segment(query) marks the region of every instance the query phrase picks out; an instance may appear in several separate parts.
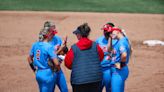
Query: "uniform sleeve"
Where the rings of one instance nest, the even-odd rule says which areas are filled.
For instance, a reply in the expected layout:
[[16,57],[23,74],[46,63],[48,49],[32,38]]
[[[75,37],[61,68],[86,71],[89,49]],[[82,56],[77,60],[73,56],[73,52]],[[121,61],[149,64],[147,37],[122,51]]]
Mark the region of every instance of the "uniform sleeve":
[[74,56],[72,48],[71,48],[66,55],[64,62],[65,60],[65,65],[68,69],[72,69],[72,64]]
[[127,53],[127,51],[126,46],[122,43],[121,42],[119,49],[119,50],[121,54],[125,52]]
[[48,49],[48,53],[51,59],[57,58],[57,56],[55,52],[55,48],[54,50],[53,46],[50,46]]
[[29,54],[31,55],[29,56],[33,56],[34,54],[34,45],[35,47],[34,43],[32,46]]

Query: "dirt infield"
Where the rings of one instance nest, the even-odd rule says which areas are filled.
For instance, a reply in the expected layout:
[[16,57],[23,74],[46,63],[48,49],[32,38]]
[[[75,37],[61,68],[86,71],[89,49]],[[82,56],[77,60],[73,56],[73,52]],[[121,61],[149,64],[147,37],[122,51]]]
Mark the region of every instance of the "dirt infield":
[[[88,22],[92,30],[90,38],[94,40],[103,34],[100,29],[104,23],[110,21],[115,22],[116,26],[120,26],[126,30],[127,34],[131,40],[134,51],[129,65],[130,71],[130,75],[126,83],[126,92],[164,92],[164,46],[149,47],[142,45],[142,41],[152,39],[156,39],[164,41],[164,15],[154,14],[133,14],[111,13],[95,13],[63,12],[20,12],[0,11],[0,71],[0,92],[38,92],[37,84],[35,80],[35,76],[28,65],[26,58],[32,43],[36,41],[38,37],[38,34],[43,25],[46,20],[51,20],[55,21],[58,31],[58,35],[64,38],[65,35],[68,35],[68,45],[70,46],[77,41],[75,36],[71,32],[79,25],[85,22]],[[69,80],[70,76],[70,71],[68,70],[62,65],[63,70],[67,78],[68,86],[69,88],[69,92],[71,92],[71,88]],[[54,92],[59,92],[58,89]]]

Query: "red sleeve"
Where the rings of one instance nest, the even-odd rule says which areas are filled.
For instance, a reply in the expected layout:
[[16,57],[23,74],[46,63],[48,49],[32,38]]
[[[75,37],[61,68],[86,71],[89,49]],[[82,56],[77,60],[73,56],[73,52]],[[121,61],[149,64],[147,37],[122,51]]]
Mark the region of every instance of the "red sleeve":
[[68,69],[72,69],[72,64],[74,56],[72,48],[71,48],[66,55],[64,62],[65,60],[65,65]]
[[97,48],[99,56],[100,61],[102,61],[104,57],[104,53],[102,49],[101,49],[99,45],[97,45]]

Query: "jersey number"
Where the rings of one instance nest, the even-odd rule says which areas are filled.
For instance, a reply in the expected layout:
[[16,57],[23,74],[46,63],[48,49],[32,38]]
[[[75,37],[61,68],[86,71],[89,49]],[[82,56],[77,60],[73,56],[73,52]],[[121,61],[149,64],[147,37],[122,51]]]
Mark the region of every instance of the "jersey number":
[[37,50],[36,57],[37,60],[40,60],[40,50]]

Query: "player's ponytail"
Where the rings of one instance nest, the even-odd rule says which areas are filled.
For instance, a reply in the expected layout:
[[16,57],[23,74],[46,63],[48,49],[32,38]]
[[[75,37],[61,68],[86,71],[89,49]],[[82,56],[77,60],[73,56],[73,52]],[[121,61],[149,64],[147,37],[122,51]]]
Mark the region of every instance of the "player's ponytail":
[[42,29],[41,30],[39,33],[39,41],[43,41],[46,37],[47,39],[46,35],[48,32],[49,28],[47,27],[45,27]]
[[39,41],[42,41],[47,38],[51,36],[52,35],[56,34],[57,32],[55,29],[54,31],[55,25],[53,22],[48,21],[47,20],[44,24],[43,30],[42,28],[39,34]]
[[[129,44],[130,50],[130,58],[132,54],[132,48],[131,41],[128,39],[127,39]],[[125,30],[119,27],[121,30],[121,32],[124,37],[128,38],[127,34],[126,34]]]

